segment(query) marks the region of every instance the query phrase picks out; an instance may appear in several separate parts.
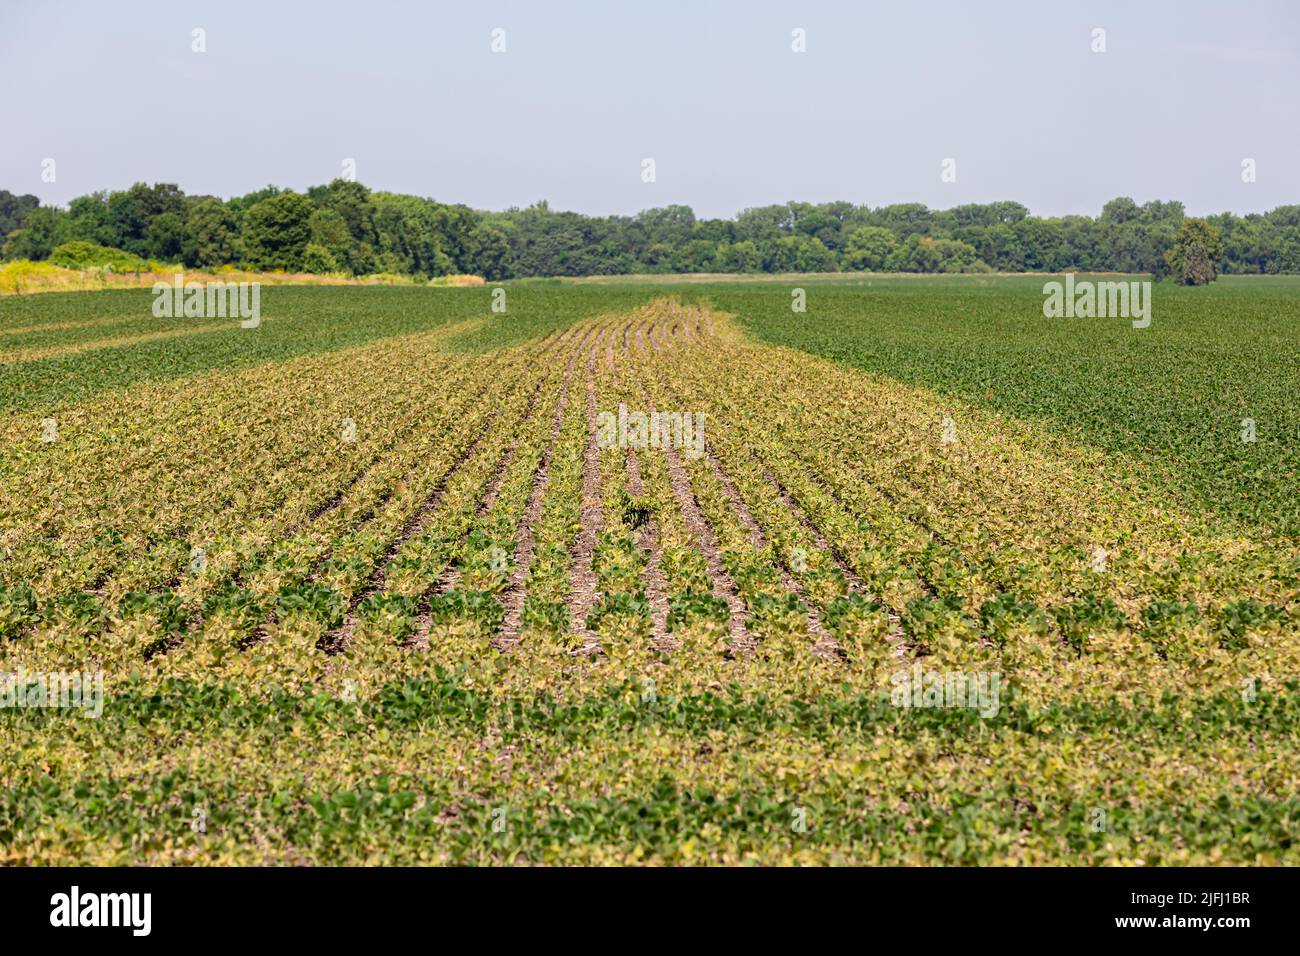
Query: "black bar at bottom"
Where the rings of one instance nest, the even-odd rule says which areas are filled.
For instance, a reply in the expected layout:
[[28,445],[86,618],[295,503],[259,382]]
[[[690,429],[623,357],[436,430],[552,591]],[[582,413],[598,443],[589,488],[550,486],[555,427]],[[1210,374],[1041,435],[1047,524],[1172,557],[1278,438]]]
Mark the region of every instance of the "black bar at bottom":
[[841,935],[848,929],[861,942],[900,932],[942,936],[987,930],[992,940],[1009,931],[1046,931],[1045,943],[1098,939],[1254,941],[1294,934],[1298,873],[1287,869],[842,869],[838,870],[342,869],[0,869],[0,931],[10,947],[32,937],[77,935],[82,940],[219,942],[373,942],[404,933],[427,939],[431,927],[451,928],[499,945],[513,936],[534,944],[558,931],[592,933],[607,925],[616,936],[603,939],[686,940],[759,941],[783,924],[807,937]]

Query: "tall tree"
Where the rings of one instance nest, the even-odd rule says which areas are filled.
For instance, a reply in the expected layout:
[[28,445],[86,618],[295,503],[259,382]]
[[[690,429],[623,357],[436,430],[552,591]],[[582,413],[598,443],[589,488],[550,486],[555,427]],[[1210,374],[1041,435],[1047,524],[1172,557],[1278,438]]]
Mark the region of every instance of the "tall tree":
[[22,228],[27,216],[39,206],[39,199],[33,195],[16,195],[6,190],[0,190],[0,245],[2,245],[7,235],[17,229]]
[[1217,278],[1219,263],[1223,256],[1224,246],[1218,229],[1204,219],[1190,218],[1183,220],[1173,244],[1166,255],[1170,273],[1176,282],[1188,285],[1200,285],[1212,282]]
[[214,197],[198,197],[190,201],[186,219],[182,247],[182,258],[187,265],[205,268],[213,268],[237,259],[237,235],[234,215],[226,205]]
[[244,255],[247,263],[255,269],[297,271],[302,267],[302,258],[310,236],[310,220],[314,210],[313,203],[305,196],[292,192],[284,192],[254,204],[245,215],[242,234]]

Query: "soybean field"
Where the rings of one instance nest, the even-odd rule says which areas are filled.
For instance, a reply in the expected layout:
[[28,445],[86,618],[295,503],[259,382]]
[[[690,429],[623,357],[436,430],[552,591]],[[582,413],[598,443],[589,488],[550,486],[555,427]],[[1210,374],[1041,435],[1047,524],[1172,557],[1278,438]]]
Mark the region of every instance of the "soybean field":
[[[506,283],[501,288],[266,287],[256,329],[225,318],[155,318],[147,288],[0,298],[0,856],[8,864],[1203,864],[1300,862],[1300,474],[1300,281],[1228,277],[1207,288],[1155,287],[1150,328],[1117,319],[1045,318],[1041,277],[875,278],[751,282]],[[81,704],[54,699],[76,674]]]

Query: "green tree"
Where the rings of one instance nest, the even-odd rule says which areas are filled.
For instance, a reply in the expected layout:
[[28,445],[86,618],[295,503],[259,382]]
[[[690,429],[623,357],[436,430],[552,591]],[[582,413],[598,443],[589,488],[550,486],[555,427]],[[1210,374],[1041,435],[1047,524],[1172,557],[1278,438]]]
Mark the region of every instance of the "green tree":
[[873,226],[863,226],[851,230],[847,235],[844,248],[845,265],[848,269],[877,271],[883,268],[898,244],[894,234],[887,229]]
[[1137,220],[1140,216],[1140,208],[1134,200],[1128,197],[1119,197],[1106,203],[1103,207],[1100,219],[1102,223],[1119,225],[1130,221]]
[[678,273],[705,273],[717,271],[717,244],[707,239],[693,239],[677,247],[674,251],[671,261],[671,271]]
[[336,209],[328,207],[316,208],[309,220],[310,236],[310,243],[327,252],[331,260],[336,263],[348,263],[352,240],[346,221]]
[[324,187],[315,187],[309,191],[309,197],[321,206],[338,212],[346,224],[350,236],[358,242],[373,243],[375,238],[374,225],[374,211],[368,188],[356,181],[337,178]]
[[690,207],[683,205],[671,205],[666,207],[646,210],[637,214],[636,220],[645,228],[650,241],[672,246],[677,246],[691,239],[695,220],[694,214]]
[[108,192],[98,191],[72,199],[69,204],[66,232],[69,239],[85,241],[103,245],[110,245],[115,235],[108,218]]
[[453,268],[447,256],[442,252],[434,214],[437,206],[433,201],[413,196],[379,192],[371,195],[377,239],[378,258],[384,270],[429,277],[448,273]]
[[63,211],[49,207],[38,207],[27,214],[23,227],[10,232],[3,245],[3,258],[10,259],[44,260],[64,238],[64,220],[66,215]]
[[249,210],[259,202],[274,197],[285,191],[273,185],[269,185],[259,190],[241,196],[233,197],[226,204],[236,224],[237,230],[241,230],[244,217]]
[[914,234],[924,235],[929,234],[933,226],[933,214],[923,203],[904,203],[879,208],[873,211],[867,224],[880,226],[890,229],[901,242]]
[[[367,274],[374,271],[376,264],[375,250],[378,240],[375,221],[375,207],[369,190],[359,182],[337,178],[326,186],[312,188],[307,195],[318,205],[317,216],[324,220],[314,219],[312,241],[327,248],[340,266],[355,275]],[[343,227],[340,234],[335,222]]]
[[1185,216],[1184,203],[1177,201],[1167,201],[1153,200],[1144,204],[1141,208],[1141,216],[1144,221],[1151,222],[1166,222],[1177,226]]
[[936,273],[943,272],[987,271],[988,266],[979,259],[974,247],[965,242],[913,234],[908,240],[897,248],[887,264],[888,271]]
[[302,259],[302,270],[307,273],[318,274],[324,274],[338,271],[338,265],[336,259],[328,249],[311,241],[305,247]]
[[6,190],[0,190],[0,245],[2,245],[7,235],[15,230],[23,227],[27,216],[39,206],[39,198],[33,195],[15,195]]
[[146,253],[149,258],[172,262],[177,261],[181,258],[185,237],[185,228],[182,216],[172,212],[166,212],[152,218],[146,230]]
[[[161,183],[150,186],[144,183],[135,183],[128,190],[110,193],[107,200],[107,234],[94,241],[144,257],[152,254],[151,245],[155,238],[150,235],[150,226],[157,217],[170,213],[183,222],[184,210],[184,195],[176,185]],[[164,227],[168,239],[177,235],[176,223]]]
[[186,219],[182,248],[182,258],[186,265],[203,268],[211,268],[235,261],[237,254],[237,236],[235,218],[230,209],[220,200],[213,197],[199,197],[191,201]]
[[762,257],[756,244],[748,239],[734,243],[731,247],[728,258],[728,266],[731,271],[742,273],[750,273],[762,271]]
[[285,192],[257,202],[245,214],[242,233],[244,258],[253,269],[296,271],[301,269],[305,248],[311,237],[310,221],[315,208],[306,196],[292,192]]
[[481,222],[471,230],[467,244],[467,259],[464,264],[470,274],[480,275],[491,282],[510,277],[510,259],[511,253],[509,239],[505,231],[500,227],[491,223]]
[[987,204],[968,204],[956,207],[950,211],[956,223],[962,226],[981,226],[986,228],[998,225],[1013,225],[1030,216],[1028,208],[1017,202],[1001,201]]
[[1187,285],[1200,285],[1212,282],[1217,278],[1219,264],[1223,258],[1224,248],[1219,230],[1204,219],[1188,218],[1183,220],[1172,246],[1165,256],[1171,274],[1175,282]]

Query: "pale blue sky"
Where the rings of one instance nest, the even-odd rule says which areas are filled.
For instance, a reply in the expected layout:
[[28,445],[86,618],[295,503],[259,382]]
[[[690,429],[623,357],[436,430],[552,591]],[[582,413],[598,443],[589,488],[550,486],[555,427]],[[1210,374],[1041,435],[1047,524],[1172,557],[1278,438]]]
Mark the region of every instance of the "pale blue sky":
[[[879,204],[917,200],[936,207],[999,199],[1018,199],[1038,214],[1095,213],[1113,196],[1182,199],[1192,213],[1257,211],[1300,201],[1300,4],[1293,2],[858,2],[428,2],[52,2],[0,0],[0,83],[5,103],[0,131],[0,187],[59,203],[96,188],[121,188],[137,180],[177,182],[188,192],[231,196],[271,183],[300,189],[338,176],[344,158],[355,158],[358,178],[369,186],[495,209],[537,201],[589,213],[626,213],[670,203],[689,203],[701,216],[729,216],[743,208],[791,199]],[[957,161],[957,183],[940,182],[940,163],[948,156]],[[207,53],[190,52],[194,27],[207,31]],[[491,53],[491,30],[505,29],[507,53]],[[791,52],[792,29],[806,29],[807,53]],[[1244,157],[1257,160],[1257,182],[1240,181]],[[657,182],[641,182],[641,159],[656,160]],[[56,159],[57,182],[41,182],[41,161]],[[1106,53],[1090,51],[1095,27],[1106,29]]]

